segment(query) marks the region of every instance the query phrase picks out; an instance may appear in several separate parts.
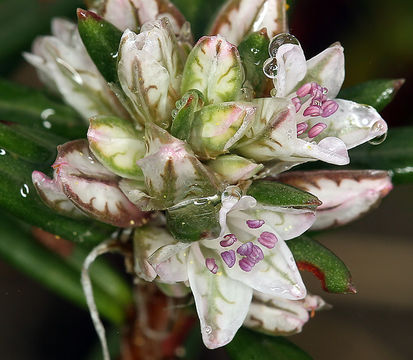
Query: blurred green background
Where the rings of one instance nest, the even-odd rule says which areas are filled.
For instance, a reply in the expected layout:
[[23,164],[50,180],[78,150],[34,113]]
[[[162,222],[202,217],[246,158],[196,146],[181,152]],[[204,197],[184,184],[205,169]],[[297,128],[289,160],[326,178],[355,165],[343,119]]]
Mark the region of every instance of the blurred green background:
[[[354,296],[330,295],[325,298],[335,307],[332,311],[320,313],[304,329],[304,333],[290,338],[318,360],[329,359],[349,359],[402,360],[413,359],[411,324],[413,320],[413,210],[413,185],[404,185],[396,188],[383,202],[380,208],[366,217],[345,228],[329,232],[317,237],[345,261],[352,272],[359,294]],[[374,1],[370,0],[322,0],[302,1],[294,0],[290,5],[290,30],[299,38],[308,57],[313,56],[335,41],[340,41],[345,48],[346,62],[346,86],[377,78],[405,78],[406,82],[393,102],[381,113],[391,127],[413,125],[413,116],[409,106],[413,92],[413,0]],[[96,339],[88,313],[79,309],[46,290],[4,263],[0,262],[0,358],[13,360],[34,359],[82,359]],[[0,76],[35,87],[41,86],[32,68],[25,63],[20,52],[28,50],[35,36],[48,33],[51,16],[75,17],[75,7],[84,6],[80,0],[0,0]],[[176,0],[185,14],[192,19],[196,33],[200,35],[209,15],[215,12],[222,0]],[[317,282],[306,276],[314,292],[324,296]],[[221,356],[219,351],[205,354],[206,358]],[[196,13],[196,6],[202,10]]]

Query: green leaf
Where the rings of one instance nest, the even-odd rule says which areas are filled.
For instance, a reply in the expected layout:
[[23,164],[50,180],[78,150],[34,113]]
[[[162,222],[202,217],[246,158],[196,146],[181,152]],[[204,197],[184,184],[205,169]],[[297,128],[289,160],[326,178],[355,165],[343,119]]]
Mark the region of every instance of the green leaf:
[[293,187],[273,181],[264,181],[260,180],[252,183],[247,192],[247,194],[255,198],[260,203],[265,205],[302,209],[308,209],[315,210],[317,206],[322,205],[318,198],[311,194]]
[[337,98],[347,99],[355,102],[372,106],[379,112],[385,108],[392,100],[405,81],[404,79],[378,79],[359,84],[345,89],[342,89],[338,95]]
[[273,337],[259,334],[244,328],[238,330],[237,334],[234,338],[226,347],[231,360],[311,360],[312,358],[297,346],[283,337]]
[[269,57],[268,49],[270,41],[265,30],[252,33],[248,36],[239,44],[238,48],[244,67],[246,75],[246,79],[250,84],[255,92],[255,98],[263,97],[269,95],[269,92],[274,86],[271,80],[263,73],[263,64]]
[[[21,225],[21,224],[2,212],[0,218],[0,225],[2,232],[0,239],[0,256],[9,263],[60,295],[77,304],[86,307],[84,295],[80,283],[80,271],[75,269],[54,253],[48,250],[34,240],[30,235],[29,230]],[[117,324],[123,321],[125,314],[125,309],[115,300],[101,289],[96,286],[94,290],[98,309],[106,318]]]
[[356,289],[352,283],[351,275],[345,264],[331,251],[318,242],[306,236],[302,236],[295,239],[287,241],[286,243],[290,249],[300,270],[306,270],[312,272],[321,282],[324,290],[331,293],[356,293]]
[[1,148],[6,151],[11,151],[25,160],[36,163],[49,163],[53,161],[56,155],[56,151],[46,147],[42,141],[35,141],[28,136],[30,136],[19,131],[22,126],[18,124],[14,124],[6,125],[0,122],[0,140]]
[[212,196],[212,197],[193,199],[176,205],[168,209],[166,215],[168,229],[175,238],[176,239],[182,242],[190,242],[197,241],[204,237],[215,237],[219,235],[220,226],[218,216],[220,208],[219,196]]
[[5,210],[24,221],[51,233],[58,235],[65,239],[91,245],[96,244],[109,237],[114,230],[113,227],[96,222],[86,220],[82,221],[76,220],[59,215],[43,204],[32,185],[31,174],[38,166],[27,163],[14,154],[8,151],[2,151],[0,154],[0,208]]
[[0,79],[0,119],[5,121],[18,123],[29,126],[32,128],[42,130],[51,134],[56,134],[69,139],[74,138],[83,137],[86,133],[87,129],[86,125],[76,112],[71,108],[47,97],[45,94],[37,90],[28,88]]
[[77,10],[79,32],[83,42],[90,56],[100,72],[106,80],[107,82],[112,83],[119,84],[117,72],[117,64],[119,44],[123,33],[116,27],[93,12],[80,9]]
[[402,127],[389,130],[386,141],[379,145],[364,144],[350,151],[349,154],[351,160],[350,165],[351,168],[368,168],[382,170],[387,170],[391,171],[393,184],[413,183],[413,127]]
[[65,16],[68,17],[74,15],[76,7],[81,5],[81,0],[56,0],[52,2],[25,0],[1,0],[0,5],[0,74],[6,74],[10,73],[10,69],[20,63],[21,56],[21,52],[28,48],[36,35],[42,33],[47,33],[50,28],[50,22],[53,17]]

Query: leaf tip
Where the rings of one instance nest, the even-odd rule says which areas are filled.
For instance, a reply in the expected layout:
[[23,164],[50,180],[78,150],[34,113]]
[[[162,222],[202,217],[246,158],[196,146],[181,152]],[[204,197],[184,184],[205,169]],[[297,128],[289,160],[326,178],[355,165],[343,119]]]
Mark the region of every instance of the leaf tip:
[[91,11],[85,10],[81,8],[77,8],[77,12],[76,10],[78,20],[80,21],[84,21],[92,18],[93,19],[97,21],[101,21],[102,19],[100,16],[95,13]]

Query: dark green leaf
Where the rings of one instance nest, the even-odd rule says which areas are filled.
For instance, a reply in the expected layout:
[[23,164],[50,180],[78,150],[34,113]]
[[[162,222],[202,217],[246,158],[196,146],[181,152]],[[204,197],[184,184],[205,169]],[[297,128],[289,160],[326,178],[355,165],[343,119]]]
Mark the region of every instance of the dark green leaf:
[[[28,230],[22,226],[12,218],[1,212],[0,221],[1,234],[0,239],[0,254],[2,258],[17,268],[62,296],[85,308],[86,304],[82,288],[80,282],[80,272],[67,264],[64,260],[54,253],[46,249],[32,238]],[[106,318],[117,324],[123,322],[125,309],[116,301],[98,287],[95,287],[94,291],[98,309]]]
[[56,151],[46,147],[43,143],[42,145],[43,139],[40,138],[35,141],[31,139],[31,135],[28,130],[24,135],[21,130],[22,126],[18,124],[14,124],[6,125],[0,122],[0,145],[3,150],[13,152],[25,160],[36,163],[51,163],[54,159],[56,155]]
[[274,86],[271,80],[263,73],[263,64],[269,57],[268,48],[270,42],[266,31],[259,31],[250,34],[241,42],[238,48],[245,70],[246,76],[246,80],[249,81],[255,92],[255,97],[257,98],[265,96],[268,96],[270,91]]
[[184,202],[169,208],[166,213],[167,221],[167,226],[169,230],[176,239],[183,242],[190,242],[197,241],[206,236],[218,236],[220,227],[218,219],[218,215],[220,207],[220,203],[217,196],[216,198],[201,198]]
[[247,194],[255,198],[260,203],[266,205],[293,208],[305,208],[314,210],[317,206],[322,205],[318,198],[311,194],[293,187],[273,181],[264,181],[260,180],[252,183],[247,192]]
[[294,344],[283,337],[273,337],[256,333],[250,330],[243,328],[238,330],[237,334],[234,338],[226,347],[231,360],[311,360],[312,358],[306,353]]
[[25,125],[53,134],[57,134],[65,138],[71,139],[85,136],[87,129],[86,125],[76,112],[71,108],[49,98],[40,91],[28,88],[8,82],[0,78],[0,120],[19,123]]
[[41,33],[48,33],[50,28],[50,22],[53,17],[65,16],[69,17],[74,16],[76,7],[80,6],[82,2],[78,0],[32,1],[34,0],[1,0],[0,5],[0,74],[6,74],[10,73],[10,69],[20,63],[17,60],[21,59],[21,52],[29,47],[35,36]]
[[382,111],[385,106],[389,104],[405,81],[404,79],[378,79],[362,83],[342,90],[341,90],[337,97],[340,98],[345,99],[372,106],[378,111]]
[[286,242],[292,253],[299,269],[309,271],[319,278],[325,291],[333,293],[355,293],[356,291],[352,283],[351,275],[345,264],[332,252],[318,242],[306,236],[302,236]]
[[50,209],[41,201],[34,188],[31,181],[31,174],[33,170],[36,170],[36,166],[19,159],[14,153],[2,151],[0,154],[0,208],[7,211],[30,224],[49,232],[60,236],[65,239],[77,242],[82,242],[89,245],[98,243],[109,237],[114,230],[114,227],[91,221],[80,221],[65,217],[57,214]]
[[107,82],[118,84],[119,82],[117,74],[117,57],[120,40],[122,36],[122,32],[116,27],[93,12],[80,9],[77,10],[78,20],[78,29],[83,42],[90,56],[101,73]]
[[387,138],[381,145],[375,145],[365,144],[350,151],[349,154],[351,160],[350,167],[355,168],[367,168],[382,170],[390,170],[393,176],[392,180],[395,184],[408,183],[413,182],[413,127],[403,127],[389,130]]

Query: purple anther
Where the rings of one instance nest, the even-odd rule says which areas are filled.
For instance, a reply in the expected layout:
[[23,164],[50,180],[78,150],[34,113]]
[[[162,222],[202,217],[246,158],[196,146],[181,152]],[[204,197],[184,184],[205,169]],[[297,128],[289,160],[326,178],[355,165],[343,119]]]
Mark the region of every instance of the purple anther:
[[312,87],[312,83],[306,83],[297,90],[296,93],[298,97],[304,97],[310,94]]
[[260,228],[265,222],[264,220],[247,220],[246,223],[247,224],[249,228],[254,229]]
[[328,126],[324,123],[318,123],[312,127],[308,132],[308,136],[309,138],[313,138],[317,136],[324,131],[327,127]]
[[243,258],[239,261],[239,265],[242,270],[246,272],[250,272],[254,266],[255,265],[251,260],[246,257],[244,258]]
[[322,111],[321,116],[325,118],[330,116],[336,112],[339,106],[338,103],[333,100],[328,100],[324,102],[322,106]]
[[263,232],[258,239],[259,242],[264,246],[270,249],[274,248],[275,245],[278,241],[276,235],[270,232]]
[[259,246],[255,245],[254,244],[251,254],[247,257],[252,260],[255,264],[264,259],[264,255],[262,250]]
[[243,256],[247,256],[250,255],[253,249],[253,244],[252,242],[248,242],[243,244],[237,249],[237,253]]
[[306,116],[314,116],[312,117],[319,116],[321,113],[321,108],[317,106],[313,105],[311,105],[304,111],[303,115]]
[[315,82],[311,82],[310,86],[311,85],[310,95],[311,94],[313,96],[314,96],[316,91],[317,91],[319,85]]
[[297,124],[297,136],[299,136],[303,134],[307,129],[308,128],[308,124],[306,122],[302,122],[302,123]]
[[228,234],[224,236],[224,240],[222,240],[220,241],[220,245],[223,247],[228,247],[235,243],[237,241],[237,237],[233,234]]
[[302,105],[300,99],[297,97],[292,98],[291,100],[295,107],[296,113],[299,111]]
[[228,250],[230,251],[225,251],[221,253],[221,256],[224,261],[229,268],[232,268],[234,265],[236,261],[236,255],[234,250]]
[[218,267],[216,263],[214,258],[206,258],[205,264],[208,269],[209,270],[214,274],[216,274],[218,270]]

